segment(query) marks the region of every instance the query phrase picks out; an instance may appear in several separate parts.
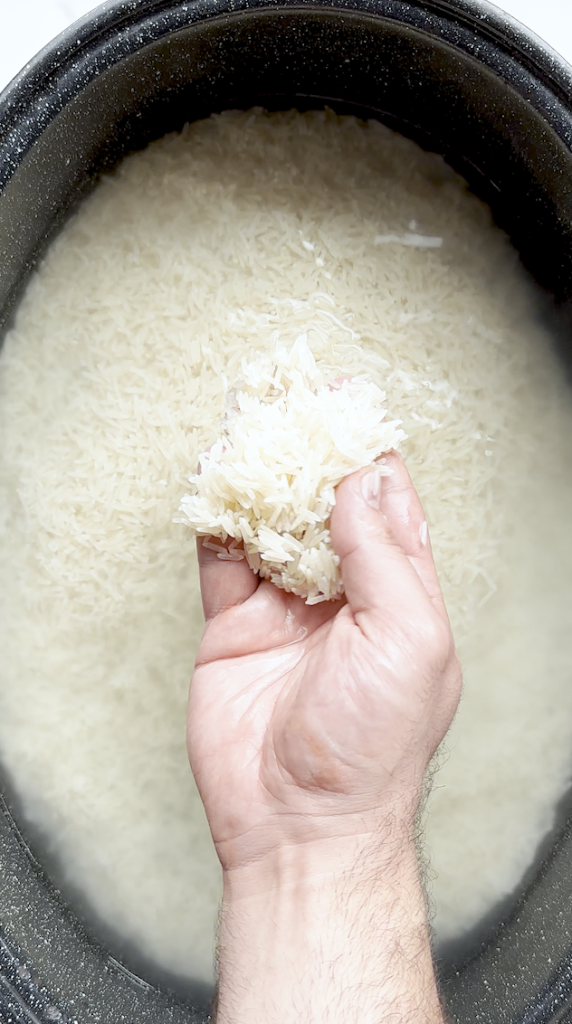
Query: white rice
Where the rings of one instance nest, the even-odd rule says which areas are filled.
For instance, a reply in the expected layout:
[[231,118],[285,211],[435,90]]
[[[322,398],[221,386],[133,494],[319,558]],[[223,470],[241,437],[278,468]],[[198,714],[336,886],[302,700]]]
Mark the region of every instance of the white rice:
[[553,818],[553,806],[569,780],[572,733],[571,636],[572,554],[566,519],[571,503],[571,403],[517,258],[485,209],[442,162],[380,126],[325,114],[275,114],[229,113],[184,129],[130,158],[98,188],[58,238],[30,284],[0,357],[0,647],[1,651],[0,746],[32,820],[93,912],[163,966],[186,975],[210,978],[220,872],[188,766],[184,738],[187,687],[202,626],[193,537],[187,527],[171,522],[200,454],[216,442],[228,385],[278,339],[288,349],[303,333],[321,375],[367,375],[385,394],[389,417],[403,420],[403,453],[423,500],[440,575],[466,672],[466,693],[429,811],[437,932],[449,937],[469,926],[516,883]]
[[[176,521],[189,524],[199,536],[234,540],[229,546],[203,541],[223,560],[245,559],[259,576],[313,604],[338,598],[344,592],[337,557],[330,542],[329,519],[335,503],[335,488],[347,474],[374,463],[383,454],[397,448],[406,435],[398,427],[399,421],[386,422],[385,394],[365,375],[326,382],[308,346],[306,333],[299,336],[289,350],[277,342],[272,349],[249,362],[243,360],[241,375],[227,394],[222,432],[208,452],[200,455],[198,472],[189,478],[194,492],[183,497]],[[391,472],[381,461],[377,466],[380,476]]]

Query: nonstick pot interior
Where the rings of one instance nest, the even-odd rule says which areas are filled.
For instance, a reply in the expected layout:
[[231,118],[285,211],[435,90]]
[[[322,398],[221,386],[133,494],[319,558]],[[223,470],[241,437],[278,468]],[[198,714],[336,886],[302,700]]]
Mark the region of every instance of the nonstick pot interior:
[[[105,4],[53,43],[0,97],[0,323],[8,326],[30,270],[76,204],[125,154],[190,121],[227,108],[261,104],[271,108],[332,106],[338,110],[377,118],[447,158],[491,206],[498,223],[509,232],[526,265],[559,313],[554,322],[565,360],[571,356],[569,312],[572,308],[572,79],[566,66],[514,23],[478,0],[252,0],[195,0],[191,2],[132,0]],[[90,936],[49,880],[20,831],[7,779],[0,821],[0,1017],[1,1021],[154,1024],[205,1021],[207,992],[199,987],[185,996],[173,990],[167,977],[153,985],[136,977]],[[444,950],[441,968],[443,988],[452,1018],[464,1024],[538,1024],[572,1019],[572,841],[564,812],[517,900],[471,947]]]

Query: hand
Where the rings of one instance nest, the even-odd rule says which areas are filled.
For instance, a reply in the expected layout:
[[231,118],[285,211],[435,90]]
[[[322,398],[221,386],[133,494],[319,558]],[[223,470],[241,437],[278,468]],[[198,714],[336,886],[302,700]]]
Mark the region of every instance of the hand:
[[254,575],[245,562],[224,562],[198,542],[202,592],[207,626],[198,654],[191,690],[188,737],[191,761],[223,869],[256,861],[278,846],[376,829],[388,815],[408,828],[413,820],[422,790],[424,770],[451,722],[460,693],[460,675],[448,621],[433,562],[423,511],[401,457],[394,454],[387,458],[394,472],[388,478],[367,470],[347,478],[340,484],[331,521],[332,542],[340,560],[347,600],[310,606]]
[[[414,929],[426,981],[428,940],[415,860],[413,828],[427,764],[451,723],[460,695],[460,672],[432,557],[423,511],[401,457],[393,453],[387,460],[394,472],[383,478],[375,469],[358,472],[341,482],[331,520],[332,543],[339,557],[346,600],[310,606],[254,576],[245,562],[223,562],[198,542],[206,627],[191,686],[188,737],[191,762],[223,869],[227,910],[246,940],[256,929],[256,905],[283,907],[285,894],[300,896],[312,921],[317,913],[322,931],[334,888],[349,885],[353,892],[364,873],[381,873],[380,893],[387,892],[388,871],[408,903],[395,919]],[[291,1018],[281,1005],[276,1016],[284,1023]],[[270,1024],[269,1009],[265,1007],[260,1022]],[[292,940],[282,928],[283,948]],[[261,977],[260,961],[251,968]]]

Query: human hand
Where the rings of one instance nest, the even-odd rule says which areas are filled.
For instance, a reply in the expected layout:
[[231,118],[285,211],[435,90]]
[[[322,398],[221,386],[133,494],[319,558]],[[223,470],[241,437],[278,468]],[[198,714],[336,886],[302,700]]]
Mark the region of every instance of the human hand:
[[226,562],[198,543],[202,593],[207,623],[191,687],[188,736],[191,762],[224,870],[261,860],[276,849],[351,834],[375,834],[386,820],[399,835],[410,829],[421,796],[425,769],[450,724],[460,694],[460,674],[449,625],[433,561],[424,514],[402,459],[394,453],[387,457],[393,475],[382,478],[376,470],[362,470],[341,482],[331,520],[332,543],[338,555],[347,599],[308,606],[300,599],[256,578],[245,562]]
[[423,511],[401,457],[390,455],[391,477],[370,470],[357,473],[341,482],[331,520],[332,543],[340,559],[345,601],[311,606],[254,576],[245,562],[222,561],[199,543],[201,585],[207,623],[191,686],[188,735],[190,758],[223,869],[224,889],[220,931],[218,1023],[225,1024],[296,1024],[300,1021],[340,1024],[442,1024],[443,1018],[433,970],[424,899],[418,872],[413,827],[427,765],[451,722],[460,696],[460,671],[432,557]]

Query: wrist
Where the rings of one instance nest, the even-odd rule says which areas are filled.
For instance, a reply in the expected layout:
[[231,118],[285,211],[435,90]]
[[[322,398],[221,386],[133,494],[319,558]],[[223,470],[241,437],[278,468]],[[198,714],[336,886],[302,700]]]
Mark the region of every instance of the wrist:
[[223,867],[223,889],[225,903],[238,906],[244,901],[255,899],[267,900],[283,893],[297,894],[315,897],[322,890],[327,892],[332,888],[350,891],[367,880],[380,879],[385,883],[394,877],[410,871],[417,876],[418,870],[415,843],[412,828],[402,827],[398,830],[384,833],[365,833],[331,836],[324,838],[310,838],[276,845],[255,859],[237,860],[232,867]]
[[411,787],[408,791],[400,790],[371,808],[369,799],[350,800],[331,799],[329,804],[324,800],[313,805],[310,798],[303,812],[299,809],[262,814],[259,821],[244,832],[232,832],[225,837],[213,829],[213,837],[224,874],[258,888],[290,872],[323,873],[330,864],[333,871],[347,870],[371,860],[381,867],[402,856],[404,851],[415,846],[414,838],[422,790]]
[[[218,1021],[222,1024],[275,1024],[287,1024],[302,1019],[362,1024],[378,1024],[389,1019],[437,1024],[442,1021],[433,973],[425,909],[413,839],[376,841],[344,836],[343,840],[304,844],[303,848],[283,849],[266,862],[225,871],[219,954],[220,986]],[[412,964],[418,971],[412,981]],[[386,1017],[384,1007],[393,1007]]]

